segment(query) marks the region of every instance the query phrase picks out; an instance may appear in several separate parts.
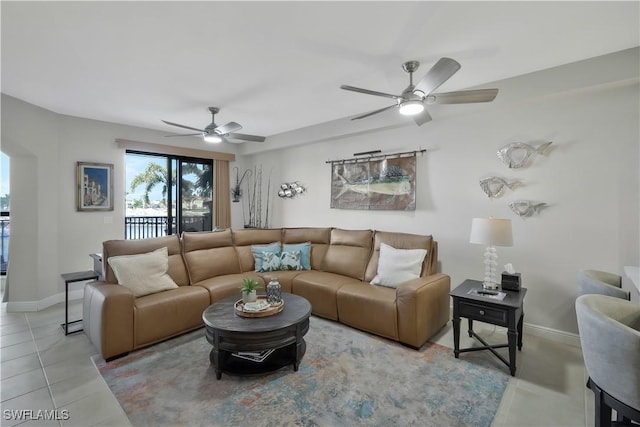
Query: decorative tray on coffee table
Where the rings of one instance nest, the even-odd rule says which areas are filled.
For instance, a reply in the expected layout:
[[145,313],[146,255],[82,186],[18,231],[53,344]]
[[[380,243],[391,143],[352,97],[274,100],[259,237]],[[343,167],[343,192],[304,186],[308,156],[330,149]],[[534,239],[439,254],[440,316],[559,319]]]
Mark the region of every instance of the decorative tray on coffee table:
[[281,312],[284,308],[285,304],[283,300],[276,304],[268,303],[266,296],[258,296],[258,297],[255,303],[245,303],[241,300],[236,301],[234,305],[236,314],[243,317],[267,317]]

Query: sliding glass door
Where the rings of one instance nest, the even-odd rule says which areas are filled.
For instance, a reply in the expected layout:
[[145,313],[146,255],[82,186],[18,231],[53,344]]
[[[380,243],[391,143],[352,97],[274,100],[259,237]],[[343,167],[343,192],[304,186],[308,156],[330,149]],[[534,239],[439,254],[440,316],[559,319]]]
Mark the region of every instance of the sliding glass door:
[[211,163],[207,164],[199,161],[189,160],[177,160],[178,170],[177,176],[179,177],[180,191],[176,196],[178,200],[180,231],[212,231],[212,226],[213,198],[212,200],[213,178],[213,168]]
[[155,237],[170,234],[179,234],[183,231],[210,231],[213,227],[213,162],[210,160],[127,151],[126,158],[126,183],[128,192],[126,197],[125,238],[132,239]]

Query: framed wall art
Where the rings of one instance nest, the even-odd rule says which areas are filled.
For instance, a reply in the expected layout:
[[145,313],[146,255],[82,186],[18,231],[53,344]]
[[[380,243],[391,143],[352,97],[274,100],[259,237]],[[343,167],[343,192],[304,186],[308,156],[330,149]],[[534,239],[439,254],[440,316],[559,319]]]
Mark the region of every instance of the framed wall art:
[[113,164],[108,164],[81,162],[77,162],[77,211],[110,211],[114,210],[113,199]]
[[409,157],[390,158],[385,156],[381,159],[369,159],[341,162],[332,162],[331,195],[331,208],[365,210],[415,210],[415,181],[416,159],[415,153]]

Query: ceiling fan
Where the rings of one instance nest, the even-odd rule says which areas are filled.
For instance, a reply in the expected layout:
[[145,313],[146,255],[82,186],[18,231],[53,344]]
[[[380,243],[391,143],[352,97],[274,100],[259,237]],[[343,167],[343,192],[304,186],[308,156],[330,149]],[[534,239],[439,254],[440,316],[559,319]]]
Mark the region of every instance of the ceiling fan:
[[415,86],[413,82],[413,73],[418,69],[420,62],[414,60],[403,63],[402,67],[405,72],[409,73],[409,85],[403,91],[401,95],[395,95],[341,84],[341,89],[377,96],[391,98],[396,100],[396,104],[363,114],[352,118],[351,120],[359,120],[382,112],[395,107],[404,115],[413,116],[414,120],[419,126],[433,119],[425,108],[425,104],[448,104],[490,102],[497,96],[498,89],[487,89],[460,91],[436,94],[431,93],[460,69],[461,65],[455,60],[448,58],[441,58]]
[[264,142],[266,138],[261,136],[236,133],[237,130],[243,129],[241,125],[235,122],[230,122],[220,126],[216,125],[215,120],[215,115],[221,110],[217,107],[210,107],[208,108],[212,115],[212,122],[203,129],[200,129],[171,122],[162,120],[165,124],[199,132],[197,133],[166,135],[167,137],[184,136],[189,136],[202,135],[205,141],[214,143],[225,142],[240,143],[245,141],[254,142]]

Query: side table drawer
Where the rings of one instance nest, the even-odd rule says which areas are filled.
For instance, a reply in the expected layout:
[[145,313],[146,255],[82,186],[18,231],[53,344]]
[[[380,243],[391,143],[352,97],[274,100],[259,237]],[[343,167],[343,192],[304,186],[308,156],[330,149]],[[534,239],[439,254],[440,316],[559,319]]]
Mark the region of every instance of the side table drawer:
[[470,318],[475,320],[484,321],[504,326],[508,326],[508,320],[507,311],[496,308],[489,308],[471,303],[461,301],[459,304],[459,315],[463,317]]

